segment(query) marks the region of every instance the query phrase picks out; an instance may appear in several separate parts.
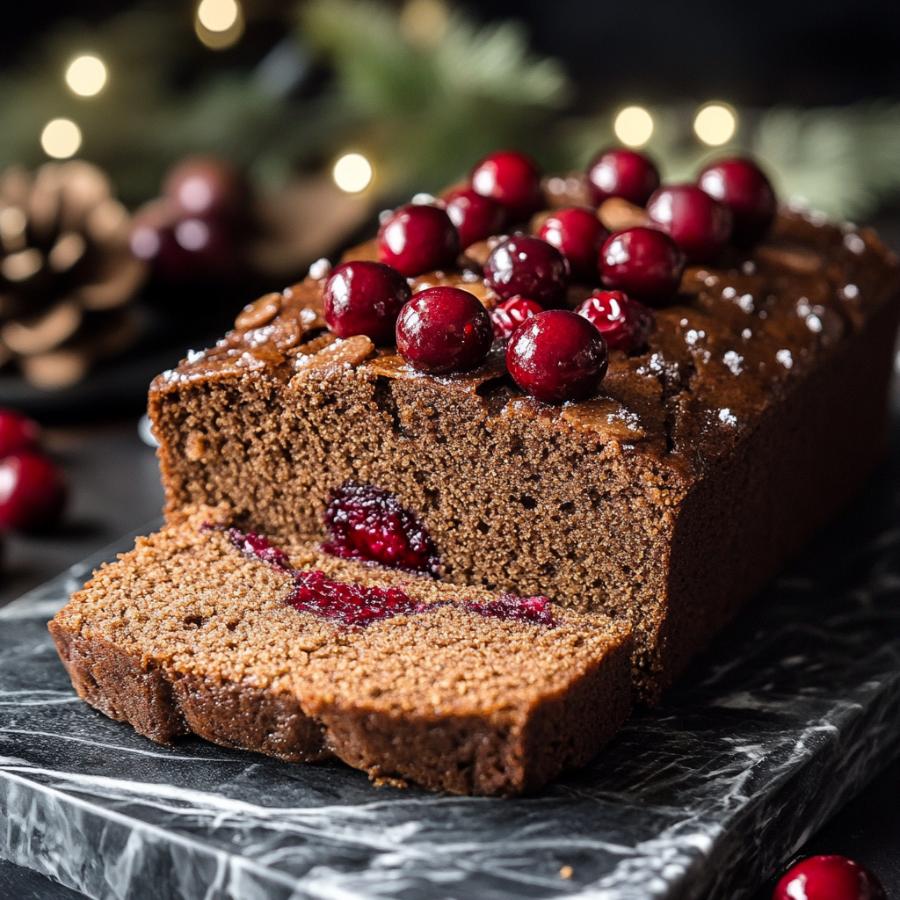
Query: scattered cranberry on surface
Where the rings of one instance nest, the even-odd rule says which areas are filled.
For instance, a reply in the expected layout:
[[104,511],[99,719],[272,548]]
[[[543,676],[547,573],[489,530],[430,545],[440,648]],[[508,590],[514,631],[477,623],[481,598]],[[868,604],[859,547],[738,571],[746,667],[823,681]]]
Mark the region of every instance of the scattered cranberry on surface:
[[40,429],[36,422],[24,415],[12,409],[0,408],[0,459],[16,452],[33,448],[39,443]]
[[473,169],[470,176],[471,187],[479,194],[495,199],[508,210],[513,220],[522,220],[539,208],[541,204],[541,173],[534,161],[524,154],[513,151],[500,151],[489,155],[480,161]]
[[447,214],[458,231],[460,246],[463,249],[500,232],[505,224],[506,214],[502,205],[490,197],[478,193],[471,188],[463,187],[448,192],[444,197]]
[[210,156],[188,157],[171,168],[164,179],[163,194],[170,198],[184,216],[205,218],[214,217],[238,218],[245,212],[250,193],[248,185],[240,170],[225,160]]
[[517,295],[529,297],[547,307],[557,305],[563,300],[568,283],[569,269],[568,264],[558,249],[540,238],[523,235],[516,235],[503,241],[492,250],[484,266],[485,280],[498,296],[506,300]]
[[646,156],[636,151],[624,149],[610,149],[597,155],[589,165],[587,171],[588,184],[594,201],[597,205],[612,197],[617,197],[639,206],[643,206],[654,191],[659,187],[660,179],[659,173],[653,162]]
[[459,288],[440,286],[424,290],[414,295],[403,307],[397,320],[395,333],[398,352],[416,369],[433,374],[460,372],[473,368],[483,361],[490,349],[493,339],[491,318],[481,302],[472,294]]
[[452,265],[459,251],[459,236],[446,211],[435,206],[426,204],[407,204],[396,209],[381,226],[378,237],[379,261],[393,267],[404,276],[410,277]]
[[545,220],[538,233],[539,237],[559,250],[568,261],[573,274],[584,280],[592,280],[596,275],[596,264],[597,254],[600,244],[610,235],[592,210],[579,207],[571,207],[553,211]]
[[409,284],[397,271],[384,264],[368,261],[351,261],[335,267],[326,284],[324,294],[324,316],[330,330],[340,337],[366,335],[378,344],[392,344],[396,320],[401,308],[411,295]]
[[499,304],[490,312],[495,338],[499,340],[508,340],[514,331],[527,319],[543,311],[543,307],[535,301],[525,298],[516,296]]
[[38,452],[26,450],[11,454],[0,461],[0,529],[38,530],[54,524],[62,513],[66,499],[66,487],[60,471],[49,458]]
[[539,400],[555,403],[586,398],[594,394],[607,369],[608,356],[605,342],[597,329],[583,317],[566,310],[548,310],[528,319],[514,333],[507,347],[506,358],[508,371],[522,390]]
[[729,208],[733,217],[735,241],[742,245],[752,244],[763,236],[773,221],[777,205],[775,193],[767,176],[753,160],[742,158],[730,158],[711,163],[702,170],[698,179],[698,186],[706,193]]
[[851,859],[838,855],[818,855],[802,860],[791,867],[779,881],[773,891],[772,900],[885,900],[886,895],[882,886],[872,873]]
[[602,281],[609,288],[622,290],[645,301],[656,301],[665,300],[673,294],[679,285],[685,262],[684,255],[675,242],[665,232],[645,227],[635,227],[614,234],[602,245],[599,256],[599,268]]
[[592,323],[602,334],[609,349],[620,349],[628,352],[644,347],[653,325],[653,315],[650,309],[639,302],[630,298],[622,291],[612,291],[596,290],[575,311]]
[[685,253],[690,262],[703,262],[714,258],[727,246],[732,230],[732,217],[728,208],[695,185],[682,184],[662,187],[653,194],[647,204],[647,212],[651,220],[670,235]]

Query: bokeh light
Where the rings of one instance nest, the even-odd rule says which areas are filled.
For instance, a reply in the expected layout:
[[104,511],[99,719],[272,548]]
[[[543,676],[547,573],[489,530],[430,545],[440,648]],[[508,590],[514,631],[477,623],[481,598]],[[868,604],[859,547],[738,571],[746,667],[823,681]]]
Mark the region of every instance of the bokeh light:
[[335,184],[343,191],[350,193],[359,193],[366,189],[372,181],[374,174],[372,165],[366,157],[359,153],[351,152],[343,155],[335,162],[332,173]]
[[735,134],[737,127],[737,117],[733,108],[727,104],[720,102],[710,102],[700,107],[695,116],[693,125],[695,133],[702,142],[710,146],[719,146],[728,142]]
[[62,118],[55,118],[47,123],[42,131],[40,139],[41,145],[47,155],[56,159],[64,159],[74,156],[80,148],[82,141],[82,135],[79,127],[72,119]]
[[618,139],[628,147],[640,147],[645,145],[653,134],[654,126],[653,118],[647,109],[633,104],[619,111],[615,118],[613,128]]
[[236,43],[244,32],[244,18],[242,8],[237,0],[201,0],[195,13],[195,32],[199,40],[208,48],[217,50],[229,47]]
[[65,81],[71,91],[80,97],[93,97],[100,93],[107,83],[108,73],[105,63],[98,56],[91,54],[83,54],[73,59],[69,64],[65,73]]

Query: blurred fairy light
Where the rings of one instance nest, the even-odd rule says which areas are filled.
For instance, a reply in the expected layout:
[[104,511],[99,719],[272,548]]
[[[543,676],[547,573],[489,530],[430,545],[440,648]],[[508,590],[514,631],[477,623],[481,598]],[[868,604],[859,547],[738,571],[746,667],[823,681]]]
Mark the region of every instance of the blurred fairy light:
[[640,106],[634,105],[623,108],[618,113],[614,120],[613,126],[615,134],[622,143],[630,147],[641,147],[648,142],[653,133],[654,127],[653,119],[648,110]]
[[366,189],[371,183],[374,173],[372,165],[366,157],[359,153],[351,152],[343,155],[335,162],[332,172],[333,180],[339,189],[348,193],[359,193]]
[[107,82],[108,76],[107,68],[102,59],[93,54],[83,54],[72,60],[65,71],[65,81],[70,90],[77,95],[83,97],[94,97],[102,91]]
[[433,46],[439,43],[446,31],[450,21],[450,13],[444,0],[407,0],[400,14],[400,27],[403,34],[410,43],[422,46]]
[[695,133],[700,141],[710,146],[719,146],[727,143],[735,134],[737,127],[737,116],[735,110],[729,105],[722,102],[709,102],[700,107],[695,116],[693,126]]
[[42,131],[40,139],[42,148],[48,156],[58,159],[65,159],[73,156],[81,146],[82,136],[79,126],[72,119],[62,118],[55,118],[47,123]]
[[195,32],[199,40],[210,49],[225,49],[236,43],[244,32],[244,18],[242,9],[238,0],[201,0],[196,10],[195,19]]

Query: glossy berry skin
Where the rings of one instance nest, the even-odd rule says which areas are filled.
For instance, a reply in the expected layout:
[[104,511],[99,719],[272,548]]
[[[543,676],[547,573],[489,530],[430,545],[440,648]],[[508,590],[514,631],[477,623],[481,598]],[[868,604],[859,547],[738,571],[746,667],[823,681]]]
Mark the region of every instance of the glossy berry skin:
[[37,445],[40,435],[40,429],[36,422],[15,410],[0,408],[0,459],[19,451],[33,448]]
[[0,462],[0,529],[37,530],[54,524],[62,513],[66,498],[66,488],[61,474],[52,461],[42,454],[32,451],[22,451],[8,456]]
[[646,302],[661,302],[672,296],[679,285],[685,262],[684,254],[668,235],[658,230],[644,227],[636,227],[613,234],[602,246],[599,255],[599,271],[603,284],[609,288],[621,290]]
[[660,186],[660,176],[655,164],[646,156],[636,151],[616,148],[603,151],[594,158],[587,168],[587,181],[594,203],[599,204],[612,197],[622,198],[636,205],[643,206],[651,195]]
[[732,230],[732,217],[728,208],[695,185],[684,184],[663,187],[653,194],[647,204],[647,212],[652,222],[670,235],[684,252],[690,262],[703,262],[712,260],[727,246]]
[[766,233],[774,218],[777,206],[776,195],[768,178],[754,161],[743,158],[730,158],[720,160],[709,165],[702,170],[698,178],[698,186],[706,193],[729,208],[733,218],[733,235],[736,243],[746,246],[758,241]]
[[599,246],[610,234],[591,210],[579,207],[571,207],[557,210],[550,214],[541,225],[538,236],[559,250],[568,261],[571,271],[575,277],[584,280],[592,280],[596,275],[596,262]]
[[460,247],[465,248],[500,232],[504,226],[506,218],[504,207],[492,198],[483,196],[468,186],[450,191],[444,197],[447,214],[458,231]]
[[424,204],[407,204],[396,209],[380,228],[378,238],[378,252],[380,262],[390,265],[404,276],[410,277],[452,265],[459,251],[459,236],[446,211],[435,206]]
[[870,872],[852,860],[838,855],[822,855],[807,858],[792,866],[778,882],[772,896],[773,900],[885,900],[886,895],[882,886]]
[[534,161],[524,154],[513,151],[500,151],[485,157],[472,170],[470,176],[470,185],[475,192],[495,200],[505,207],[512,221],[521,221],[541,207],[541,173]]
[[598,330],[584,318],[568,310],[548,310],[528,319],[514,333],[507,347],[506,362],[509,373],[522,390],[539,400],[550,403],[556,403],[587,398],[594,394],[606,372],[608,360],[606,344]]
[[369,261],[350,261],[335,268],[326,283],[324,294],[324,316],[330,330],[342,338],[358,335],[366,335],[377,344],[387,344],[393,342],[395,323],[400,311],[412,294],[408,283],[397,271],[383,264]]
[[543,311],[543,307],[535,301],[525,298],[516,296],[499,304],[490,312],[495,339],[500,340],[508,340],[516,329],[527,319]]
[[249,197],[248,185],[239,169],[224,160],[210,156],[188,157],[174,166],[167,174],[163,186],[164,196],[169,197],[183,216],[189,217],[238,219],[245,213]]
[[618,349],[629,352],[643,348],[653,327],[654,319],[650,309],[620,291],[611,291],[597,290],[577,308],[576,312],[594,325],[603,336],[609,349]]
[[506,300],[517,295],[529,297],[546,307],[558,305],[564,298],[569,276],[569,266],[562,254],[554,247],[542,239],[524,235],[516,235],[503,241],[492,250],[484,266],[484,276],[487,283],[497,295]]
[[493,342],[493,331],[490,317],[481,302],[469,292],[454,287],[440,286],[424,290],[414,295],[402,309],[396,323],[396,340],[398,352],[415,368],[425,372],[436,374],[465,371],[476,366],[484,360]]

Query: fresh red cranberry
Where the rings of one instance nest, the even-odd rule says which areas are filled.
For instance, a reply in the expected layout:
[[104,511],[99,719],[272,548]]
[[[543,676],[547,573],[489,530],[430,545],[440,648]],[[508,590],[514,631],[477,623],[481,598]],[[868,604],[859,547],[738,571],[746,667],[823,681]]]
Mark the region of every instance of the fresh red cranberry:
[[33,448],[37,445],[40,435],[40,429],[36,422],[15,410],[0,408],[0,459],[19,451]]
[[517,295],[529,297],[545,306],[556,306],[563,300],[568,282],[569,269],[566,261],[558,249],[540,238],[524,235],[516,235],[503,241],[492,250],[484,266],[485,280],[498,296],[506,300]]
[[495,338],[499,340],[508,340],[514,331],[527,319],[543,311],[543,307],[535,301],[517,296],[500,303],[491,313],[491,317]]
[[775,216],[777,203],[775,193],[767,176],[754,161],[743,158],[731,158],[717,161],[704,168],[698,179],[698,185],[706,193],[729,208],[733,217],[735,241],[743,245],[752,244],[763,236],[770,226]]
[[384,264],[370,261],[350,261],[334,269],[325,286],[324,297],[325,320],[331,330],[341,338],[364,334],[379,344],[392,344],[396,320],[401,308],[411,295],[409,284],[397,271]]
[[476,366],[484,360],[491,346],[493,338],[491,319],[481,302],[472,294],[459,288],[440,286],[424,290],[414,295],[403,307],[397,320],[395,332],[398,352],[416,369],[434,374],[466,371]]
[[423,526],[412,512],[405,509],[393,495],[383,490],[367,485],[349,482],[334,492],[326,509],[326,521],[331,537],[323,546],[326,551],[343,558],[363,559],[394,567],[437,574],[438,559],[435,547]]
[[587,179],[594,202],[598,205],[608,198],[615,197],[622,198],[633,204],[643,206],[654,191],[659,187],[660,179],[658,169],[648,157],[636,151],[624,149],[611,149],[600,153],[592,160],[587,170]]
[[592,323],[602,334],[609,349],[620,349],[628,352],[640,349],[645,346],[654,321],[652,311],[621,291],[597,290],[577,308],[576,312]]
[[55,523],[62,513],[66,499],[65,483],[59,470],[51,460],[37,452],[26,450],[9,455],[0,462],[0,529],[34,530],[47,527]]
[[521,597],[511,594],[504,594],[494,601],[485,603],[475,602],[469,602],[464,605],[467,610],[478,614],[487,617],[510,621],[519,621],[551,627],[555,624],[552,614],[551,604],[548,598],[542,596],[526,597]]
[[599,255],[599,269],[602,281],[607,287],[622,290],[645,301],[656,301],[665,300],[673,294],[679,285],[685,262],[684,254],[668,235],[658,230],[644,227],[636,227],[613,234],[602,246]]
[[512,220],[522,220],[538,209],[541,204],[541,176],[540,171],[534,161],[524,154],[512,151],[494,152],[480,161],[473,169],[470,176],[471,187],[479,194],[492,198],[504,206],[509,212]]
[[606,372],[608,359],[606,344],[598,330],[584,318],[566,310],[548,310],[528,319],[514,333],[507,347],[506,357],[507,367],[512,377],[522,390],[534,397],[545,402],[555,403],[586,398],[594,394]]
[[728,208],[695,185],[684,184],[663,187],[653,194],[647,204],[647,213],[652,221],[671,236],[692,262],[708,261],[716,257],[728,243],[732,229],[732,217]]
[[821,855],[807,858],[792,866],[780,880],[776,886],[772,896],[774,900],[885,900],[886,896],[883,888],[874,875],[854,861],[840,855]]
[[163,194],[172,200],[184,216],[206,218],[215,217],[238,218],[245,212],[249,196],[249,188],[241,171],[226,161],[215,157],[190,157],[175,165],[166,175],[163,187]]
[[378,238],[379,260],[393,267],[403,275],[410,277],[452,265],[459,251],[459,236],[446,211],[435,206],[426,204],[407,204],[394,211],[380,228]]
[[579,207],[573,207],[556,210],[546,218],[537,236],[558,249],[568,261],[573,274],[584,280],[592,280],[596,275],[596,260],[599,246],[610,235],[592,210]]
[[457,229],[461,248],[465,248],[500,232],[504,225],[506,216],[504,208],[501,204],[490,197],[485,196],[468,187],[463,187],[451,191],[444,196],[448,216]]

